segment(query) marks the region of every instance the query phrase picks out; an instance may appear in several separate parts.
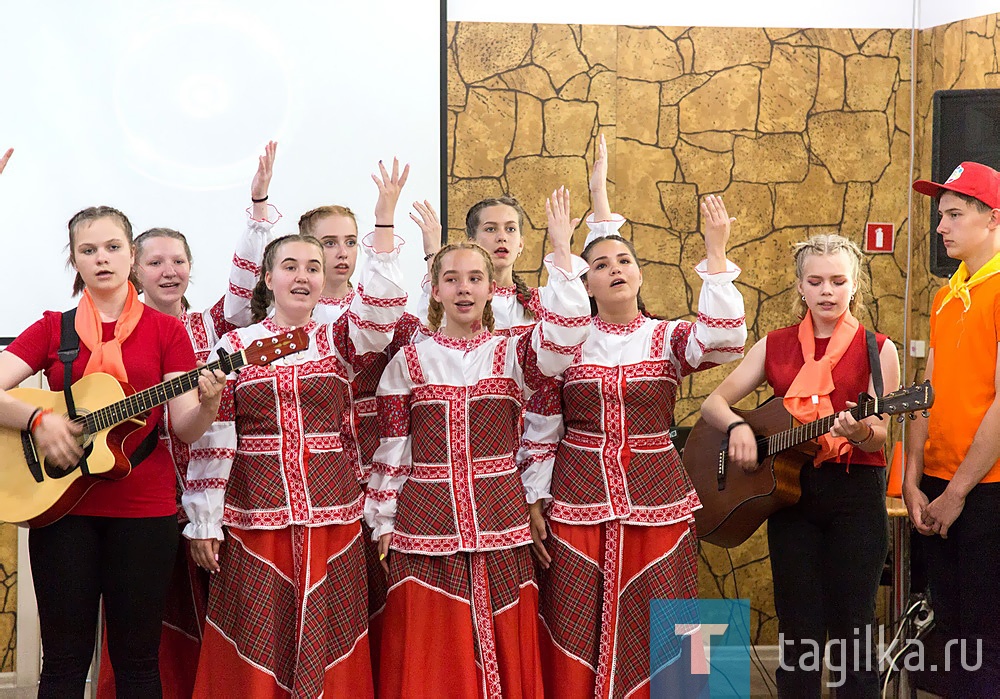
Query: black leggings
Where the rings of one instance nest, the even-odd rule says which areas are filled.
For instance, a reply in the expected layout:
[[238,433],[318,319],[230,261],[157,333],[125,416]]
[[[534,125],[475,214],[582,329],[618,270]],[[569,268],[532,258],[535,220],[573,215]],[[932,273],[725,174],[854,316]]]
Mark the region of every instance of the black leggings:
[[87,674],[94,652],[99,603],[103,596],[109,654],[114,672],[118,698],[161,697],[158,656],[165,597],[178,543],[176,516],[149,518],[118,518],[69,515],[48,526],[29,532],[29,552],[40,620],[43,659],[38,698],[83,697]]
[[885,503],[886,481],[885,468],[852,464],[849,472],[841,464],[825,463],[817,469],[811,464],[804,465],[801,476],[802,496],[798,504],[780,511],[768,519],[768,536],[778,625],[782,638],[782,663],[776,674],[779,698],[818,699],[822,694],[821,665],[829,636],[831,656],[830,682],[837,685],[836,697],[878,699],[880,686],[876,652],[878,633],[875,627],[877,589],[888,549],[888,521]]

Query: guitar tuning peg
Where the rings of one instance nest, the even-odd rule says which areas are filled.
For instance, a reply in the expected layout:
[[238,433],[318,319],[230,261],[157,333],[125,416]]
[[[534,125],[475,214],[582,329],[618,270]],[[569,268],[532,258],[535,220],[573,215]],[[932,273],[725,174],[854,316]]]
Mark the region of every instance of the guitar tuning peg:
[[925,409],[921,411],[921,413],[922,417],[927,418],[929,418],[929,410]]
[[912,412],[911,411],[908,415],[909,419],[914,420],[916,419],[916,414]]
[[905,416],[901,414],[896,417],[896,422],[901,424],[906,421],[905,420]]

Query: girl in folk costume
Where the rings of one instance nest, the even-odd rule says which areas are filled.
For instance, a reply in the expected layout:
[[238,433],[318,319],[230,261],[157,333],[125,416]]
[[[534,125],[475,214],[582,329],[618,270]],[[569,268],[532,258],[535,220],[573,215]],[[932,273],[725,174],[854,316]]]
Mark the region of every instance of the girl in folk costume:
[[[797,504],[770,516],[767,527],[779,633],[783,635],[783,662],[776,675],[780,697],[820,697],[821,670],[805,669],[800,657],[824,646],[827,634],[848,656],[834,660],[845,668],[845,681],[837,695],[879,697],[878,669],[869,642],[864,640],[865,626],[874,624],[877,587],[888,548],[884,446],[887,430],[875,416],[858,423],[847,410],[860,392],[874,394],[865,329],[854,316],[861,304],[861,254],[856,244],[838,235],[818,235],[795,247],[795,263],[801,323],[769,333],[750,350],[743,361],[706,400],[701,411],[708,422],[729,432],[729,457],[733,466],[752,472],[758,468],[755,434],[730,408],[766,381],[795,418],[805,423],[838,413],[830,433],[820,439],[814,467],[801,470],[802,497]],[[895,347],[884,335],[876,335],[881,373],[886,387],[898,386],[899,366]]]
[[[585,280],[594,311],[592,332],[563,377],[563,416],[526,416],[525,445],[537,451],[524,477],[536,535],[536,551],[541,562],[541,650],[547,697],[605,697],[650,696],[649,605],[654,598],[684,599],[697,597],[697,544],[692,513],[701,505],[668,434],[678,385],[683,376],[741,357],[746,334],[743,301],[733,282],[740,270],[725,258],[731,223],[721,199],[709,196],[702,205],[707,259],[695,268],[703,281],[696,322],[659,320],[646,316],[640,294],[642,275],[633,246],[616,233],[623,219],[611,215],[606,189],[606,156],[602,147],[590,182],[595,209],[588,222],[592,228],[582,255],[590,266]],[[544,501],[551,500],[546,551],[540,540],[546,538],[541,512]]]
[[[514,270],[514,264],[524,248],[524,240],[521,233],[526,216],[520,203],[513,197],[506,195],[476,202],[465,216],[465,236],[489,254],[492,263],[497,285],[492,301],[495,332],[502,335],[518,335],[531,331],[539,305],[539,290],[528,286]],[[430,261],[441,247],[441,229],[434,209],[427,201],[413,204],[420,217],[410,215],[424,233],[424,258]],[[424,295],[429,298],[430,291],[425,280]],[[424,339],[418,334],[415,339]],[[434,237],[435,224],[437,233]]]
[[431,339],[403,348],[389,363],[378,390],[383,439],[376,456],[365,507],[366,517],[380,541],[380,552],[386,556],[390,588],[385,610],[380,673],[380,695],[388,697],[517,697],[542,695],[536,632],[537,595],[528,545],[531,541],[526,503],[514,458],[522,399],[564,368],[587,332],[586,295],[579,278],[586,266],[568,252],[575,222],[569,219],[569,192],[559,191],[546,203],[554,254],[545,260],[552,281],[540,294],[540,319],[531,332],[515,337],[493,336],[490,306],[494,282],[489,253],[473,243],[451,244],[437,253],[431,272],[432,291],[431,327],[440,329]]
[[[135,238],[135,275],[145,303],[154,309],[180,319],[192,343],[197,361],[205,363],[219,339],[236,327],[224,318],[224,297],[204,312],[192,312],[185,296],[189,283],[193,258],[186,237],[178,231],[167,228],[152,228]],[[165,697],[190,697],[193,691],[208,597],[208,573],[196,565],[190,555],[188,541],[178,530],[179,546],[168,590],[159,655],[161,681]],[[187,472],[192,453],[216,448],[215,439],[219,433],[216,422],[197,443],[189,445],[179,439],[170,427],[169,409],[165,414],[161,436],[173,458],[177,485],[178,525],[183,529],[188,520],[180,501],[185,488]],[[276,143],[270,141],[259,161],[259,166],[251,188],[251,199],[260,187],[266,188],[272,172]],[[115,693],[114,677],[107,662],[106,643],[103,648],[98,687],[98,697],[113,697]],[[236,258],[252,253],[256,232],[253,224],[237,245]],[[254,203],[253,219],[266,217],[266,203]],[[248,304],[245,315],[239,318],[245,326],[250,320]]]
[[[349,384],[361,356],[384,349],[405,301],[391,229],[377,229],[369,249],[369,263],[362,276],[365,292],[356,295],[349,310],[333,323],[320,325],[312,316],[325,281],[323,244],[311,236],[293,235],[277,239],[266,248],[253,306],[255,325],[228,334],[216,350],[232,351],[289,327],[302,327],[309,333],[310,348],[264,367],[245,369],[230,382],[232,400],[222,410],[225,447],[204,460],[192,459],[183,503],[191,521],[184,533],[191,539],[196,563],[217,574],[211,586],[206,627],[194,696],[224,696],[236,686],[249,697],[360,697],[372,695],[364,580],[357,575],[363,566],[360,521],[362,498],[355,471],[343,452],[340,435],[342,417],[349,412]],[[220,549],[224,524],[229,535]],[[265,317],[273,302],[273,316]]]
[[[82,697],[93,652],[99,604],[103,597],[109,653],[119,697],[159,697],[161,692],[157,660],[165,595],[177,548],[176,493],[170,454],[163,443],[154,438],[151,452],[122,480],[101,480],[85,494],[66,516],[47,526],[30,530],[29,545],[44,654],[39,697]],[[69,222],[70,261],[77,271],[74,292],[84,292],[73,321],[80,340],[78,357],[72,364],[72,381],[95,372],[107,373],[141,391],[195,368],[195,356],[180,322],[141,303],[130,279],[134,258],[131,223],[118,209],[97,206],[77,213]],[[0,388],[10,389],[39,370],[45,372],[51,390],[62,391],[65,371],[57,355],[61,342],[61,314],[47,311],[42,319],[26,330],[0,356]],[[51,463],[69,469],[83,454],[76,440],[80,428],[59,415],[39,410],[0,392],[0,422],[8,427],[30,430]],[[224,381],[223,374],[203,371],[198,393],[188,392],[168,402],[176,437],[188,443],[198,440],[216,417]],[[144,426],[132,433],[122,446],[125,454],[132,454],[159,425],[162,408],[151,409]]]

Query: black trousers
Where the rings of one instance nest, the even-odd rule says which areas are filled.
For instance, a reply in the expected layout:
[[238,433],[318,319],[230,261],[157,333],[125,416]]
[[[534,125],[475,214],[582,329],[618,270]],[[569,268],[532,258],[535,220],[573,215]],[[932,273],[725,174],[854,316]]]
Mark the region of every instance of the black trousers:
[[[939,672],[947,665],[943,680],[949,688],[949,695],[966,699],[1000,696],[1000,483],[979,483],[968,495],[962,512],[949,529],[947,540],[938,536],[920,537],[924,551],[936,631],[947,650],[936,664]],[[924,476],[920,488],[932,502],[949,485],[947,480]]]
[[876,614],[877,589],[888,551],[888,519],[885,505],[886,477],[884,468],[854,465],[848,470],[841,464],[825,463],[818,468],[806,464],[801,475],[802,497],[798,503],[773,515],[768,522],[768,538],[782,658],[776,677],[780,697],[803,699],[821,697],[824,658],[829,647],[829,681],[839,697],[879,697]]
[[159,644],[165,597],[178,544],[176,516],[149,518],[90,517],[69,515],[46,527],[30,530],[29,550],[40,621],[43,660],[38,697],[45,698],[83,697],[87,674],[94,652],[100,600],[104,601],[108,648],[119,698],[161,697],[158,661]]

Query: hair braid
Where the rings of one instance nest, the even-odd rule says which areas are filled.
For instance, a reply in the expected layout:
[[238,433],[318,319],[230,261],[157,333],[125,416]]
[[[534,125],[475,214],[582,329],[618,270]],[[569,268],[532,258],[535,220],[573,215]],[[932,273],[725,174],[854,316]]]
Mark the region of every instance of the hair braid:
[[[472,250],[481,255],[484,261],[488,281],[492,284],[495,279],[493,264],[489,254],[478,244],[466,241],[447,245],[440,249],[433,259],[430,272],[431,287],[438,286],[443,260],[447,253],[459,250]],[[440,327],[444,312],[443,305],[432,297],[429,304],[428,315],[428,325],[431,330],[437,331]],[[487,300],[483,310],[482,322],[492,333],[495,325],[491,301]]]
[[428,325],[429,329],[435,332],[440,328],[443,317],[443,306],[440,302],[433,298],[431,298],[429,302],[428,317]]
[[314,236],[306,234],[290,234],[272,240],[265,248],[263,255],[257,283],[252,291],[251,303],[252,323],[258,323],[267,317],[269,309],[274,300],[273,293],[266,285],[266,275],[273,270],[275,260],[278,250],[286,242],[305,242],[316,246],[321,251],[320,260],[324,266],[322,253],[323,249],[322,244]]
[[521,305],[527,318],[532,319],[536,316],[533,309],[532,295],[530,288],[520,275],[515,272],[511,274],[515,289],[515,296],[517,300]]

